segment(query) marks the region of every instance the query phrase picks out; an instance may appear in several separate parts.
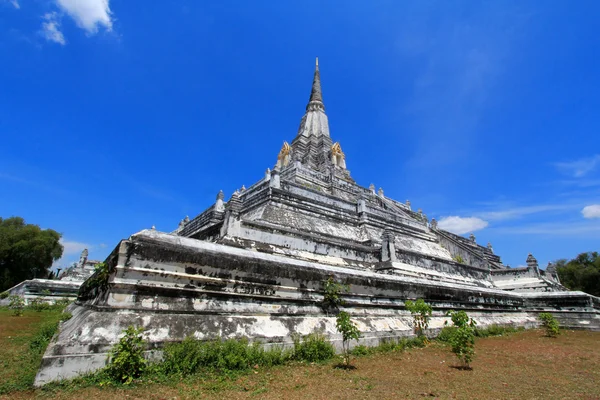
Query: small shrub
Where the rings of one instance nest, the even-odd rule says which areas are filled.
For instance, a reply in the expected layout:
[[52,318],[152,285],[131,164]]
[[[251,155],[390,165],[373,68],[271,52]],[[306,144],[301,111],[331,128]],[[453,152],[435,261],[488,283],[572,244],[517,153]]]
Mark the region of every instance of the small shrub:
[[453,336],[454,332],[457,328],[453,326],[445,326],[440,332],[437,337],[437,340],[442,342],[449,343],[452,336]]
[[24,296],[16,295],[11,295],[8,297],[9,301],[9,309],[13,310],[13,315],[16,316],[21,316],[25,307],[25,301],[23,297]]
[[474,356],[475,352],[474,348],[475,342],[475,321],[471,318],[463,311],[449,311],[446,315],[450,316],[455,328],[451,333],[449,337],[449,342],[454,353],[462,363],[463,368],[470,368],[470,363]]
[[72,303],[72,299],[71,301],[70,299],[65,297],[66,298],[62,298],[55,301],[54,306],[54,307],[58,309],[62,309]]
[[110,363],[106,371],[111,378],[122,383],[129,384],[136,378],[140,377],[146,366],[146,361],[144,357],[144,341],[142,337],[143,328],[137,328],[130,326],[124,331],[124,335],[112,349],[110,353]]
[[355,356],[362,356],[374,353],[374,349],[361,344],[356,346],[352,349],[351,354]]
[[51,309],[51,306],[41,298],[36,298],[31,301],[29,307],[33,310],[37,312],[39,312]]
[[560,334],[560,330],[558,322],[552,314],[548,313],[540,313],[537,318],[542,322],[542,326],[546,329],[546,335],[549,337],[555,337]]
[[0,293],[0,299],[5,299],[9,297],[9,292],[5,291]]
[[294,343],[293,356],[294,359],[299,361],[316,362],[328,360],[335,356],[335,350],[332,344],[328,342],[322,334],[317,333],[313,333],[302,337],[296,334],[293,338]]
[[432,307],[422,299],[419,299],[415,302],[409,300],[405,302],[406,309],[410,311],[413,317],[414,321],[414,331],[417,336],[424,336],[424,331],[428,328],[430,319],[432,314]]
[[347,312],[342,311],[337,315],[336,320],[336,327],[338,331],[342,334],[343,342],[344,361],[347,366],[350,365],[350,351],[349,346],[350,340],[358,340],[360,337],[360,332],[355,324],[351,321],[350,316]]

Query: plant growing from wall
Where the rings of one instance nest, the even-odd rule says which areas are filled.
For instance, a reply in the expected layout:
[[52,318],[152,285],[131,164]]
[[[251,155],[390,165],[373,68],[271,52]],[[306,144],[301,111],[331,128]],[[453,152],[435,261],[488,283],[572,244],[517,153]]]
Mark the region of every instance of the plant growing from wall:
[[350,290],[348,286],[335,281],[331,275],[327,280],[323,282],[323,290],[324,294],[323,303],[323,307],[327,312],[331,310],[337,312],[340,306],[344,304],[344,300],[342,299],[341,294]]
[[9,297],[9,292],[5,291],[1,293],[0,294],[0,299],[5,299]]
[[22,316],[25,305],[25,301],[23,297],[19,295],[11,295],[8,297],[9,303],[9,307],[12,311],[14,316]]
[[457,254],[453,256],[453,260],[461,264],[463,264],[465,263],[465,259],[459,254]]
[[475,329],[476,323],[473,319],[469,317],[465,311],[455,311],[451,310],[446,315],[451,317],[451,319],[455,328],[450,334],[449,341],[453,352],[462,364],[462,368],[466,369],[470,369],[470,364],[475,354],[474,346],[475,344]]
[[124,331],[124,335],[110,352],[110,362],[106,371],[111,378],[122,383],[129,384],[135,379],[140,377],[146,366],[146,361],[143,354],[145,345],[145,341],[142,339],[143,328],[137,328],[130,326]]
[[546,331],[546,335],[549,337],[555,337],[560,334],[560,330],[558,322],[552,314],[548,313],[539,313],[538,317]]
[[342,334],[343,341],[343,345],[344,363],[346,367],[350,366],[350,347],[349,349],[350,340],[358,340],[360,337],[360,332],[355,324],[351,321],[350,316],[347,312],[343,311],[339,312],[336,318],[336,327],[338,331]]
[[430,319],[432,314],[432,307],[422,299],[419,299],[414,302],[408,299],[405,304],[406,309],[411,312],[414,322],[414,329],[417,336],[424,336],[424,331],[428,328]]

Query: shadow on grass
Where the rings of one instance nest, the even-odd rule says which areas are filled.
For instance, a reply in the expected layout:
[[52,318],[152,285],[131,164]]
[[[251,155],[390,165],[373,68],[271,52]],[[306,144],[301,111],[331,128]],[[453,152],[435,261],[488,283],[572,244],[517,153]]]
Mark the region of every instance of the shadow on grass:
[[357,369],[358,368],[353,365],[350,365],[342,363],[338,363],[340,364],[336,364],[332,367],[335,369],[353,370]]
[[465,366],[456,365],[452,366],[449,366],[449,367],[457,370],[466,371],[472,371],[473,369],[473,368],[469,366]]

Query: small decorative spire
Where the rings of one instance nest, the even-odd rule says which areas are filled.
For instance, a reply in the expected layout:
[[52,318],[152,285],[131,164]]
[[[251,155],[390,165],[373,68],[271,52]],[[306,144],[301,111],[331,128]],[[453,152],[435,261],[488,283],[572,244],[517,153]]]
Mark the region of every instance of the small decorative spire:
[[472,232],[469,237],[470,240],[474,243],[476,242],[476,238],[474,234]]
[[369,189],[374,195],[376,192],[375,186],[372,182],[369,186]]
[[378,195],[383,198],[384,196],[384,192],[382,188],[380,187],[378,191]]
[[186,215],[183,221],[185,224],[189,223],[190,219],[189,216]]
[[220,190],[217,195],[216,199],[219,200],[224,200],[224,192],[221,190]]
[[152,224],[151,230],[156,230],[156,227],[153,225]]
[[245,185],[242,185],[241,190],[242,193],[246,191]]

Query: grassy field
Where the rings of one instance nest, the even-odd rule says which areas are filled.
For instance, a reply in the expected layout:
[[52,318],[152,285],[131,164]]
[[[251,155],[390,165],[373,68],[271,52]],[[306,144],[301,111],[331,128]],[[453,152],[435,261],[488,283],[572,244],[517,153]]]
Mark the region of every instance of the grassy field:
[[128,386],[88,386],[84,383],[53,386],[40,390],[25,389],[33,378],[39,359],[28,355],[28,343],[42,322],[57,319],[60,313],[27,311],[23,317],[11,317],[7,311],[0,311],[0,387],[13,387],[17,390],[0,396],[7,399],[53,398],[60,399],[206,399],[256,399],[351,399],[442,398],[474,399],[600,399],[600,332],[567,331],[555,339],[545,337],[542,331],[535,330],[511,334],[507,336],[478,339],[476,345],[476,355],[471,372],[455,368],[457,362],[448,346],[434,342],[426,348],[364,356],[352,359],[356,369],[348,370],[334,368],[339,360],[321,364],[294,363],[284,366],[265,369],[259,368],[247,373],[226,376],[198,375],[188,378],[157,382],[147,379]]

